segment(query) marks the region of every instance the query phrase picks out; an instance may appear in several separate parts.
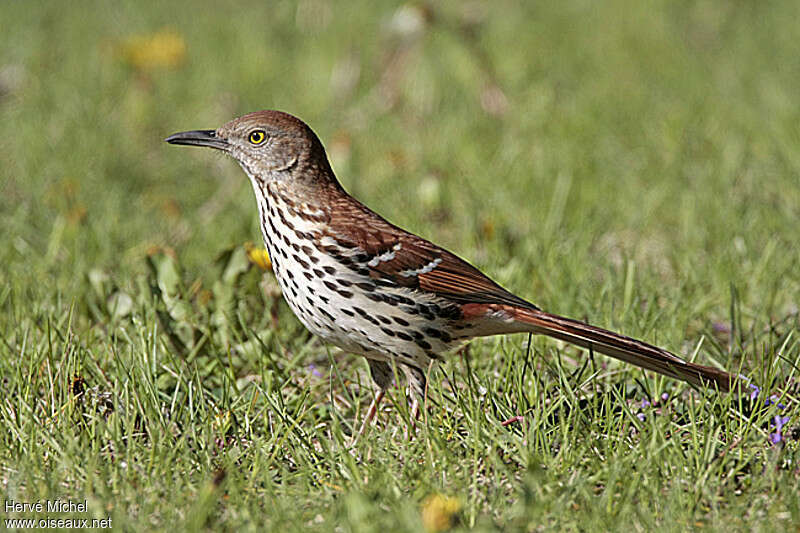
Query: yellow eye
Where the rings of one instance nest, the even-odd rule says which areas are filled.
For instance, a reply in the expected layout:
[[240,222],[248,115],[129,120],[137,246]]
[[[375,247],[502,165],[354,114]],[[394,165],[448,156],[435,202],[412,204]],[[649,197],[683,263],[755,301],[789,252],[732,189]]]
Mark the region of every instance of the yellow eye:
[[266,138],[266,133],[262,130],[253,130],[249,135],[249,142],[255,145],[258,145],[264,142]]

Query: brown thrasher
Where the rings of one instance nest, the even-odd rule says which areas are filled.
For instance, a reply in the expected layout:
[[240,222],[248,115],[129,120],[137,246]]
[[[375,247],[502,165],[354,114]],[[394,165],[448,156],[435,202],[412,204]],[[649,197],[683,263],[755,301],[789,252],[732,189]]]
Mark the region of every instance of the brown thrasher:
[[[365,356],[378,389],[360,432],[364,432],[393,377],[392,362],[404,370],[416,393],[423,393],[427,366],[472,337],[523,332],[543,334],[609,355],[628,363],[697,385],[729,391],[735,378],[724,371],[691,363],[655,346],[587,324],[547,312],[502,288],[467,262],[435,244],[395,226],[350,196],[336,179],[319,138],[304,122],[286,113],[270,110],[251,113],[233,120],[215,130],[198,130],[174,134],[166,139],[168,143],[209,147],[221,150],[237,160],[249,178],[255,191],[263,236],[281,289],[290,308],[311,332],[346,351]],[[414,415],[418,408],[415,395]]]

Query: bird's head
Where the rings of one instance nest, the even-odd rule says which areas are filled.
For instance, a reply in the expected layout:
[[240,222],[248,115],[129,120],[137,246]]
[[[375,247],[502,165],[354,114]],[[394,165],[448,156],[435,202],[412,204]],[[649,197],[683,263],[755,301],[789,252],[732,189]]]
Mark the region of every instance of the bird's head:
[[261,181],[278,180],[282,181],[297,180],[303,181],[334,180],[323,146],[311,128],[299,119],[289,114],[272,110],[266,110],[251,113],[235,119],[214,130],[196,130],[177,133],[166,138],[166,142],[173,144],[210,147],[224,151],[238,161],[248,175]]

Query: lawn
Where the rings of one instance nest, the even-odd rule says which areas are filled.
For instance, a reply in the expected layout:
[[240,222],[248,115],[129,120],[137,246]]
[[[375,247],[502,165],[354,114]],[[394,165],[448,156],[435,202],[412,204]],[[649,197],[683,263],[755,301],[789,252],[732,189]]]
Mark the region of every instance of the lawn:
[[[233,531],[656,530],[794,531],[800,523],[800,67],[800,4],[792,1],[510,2],[194,2],[0,2],[0,375],[0,484],[5,528],[11,519],[110,520],[114,530]],[[430,374],[429,402],[413,438],[406,437],[409,413],[403,387],[392,389],[372,431],[352,448],[349,440],[373,393],[365,362],[311,338],[287,308],[260,249],[258,218],[251,187],[236,163],[210,151],[169,146],[162,139],[177,131],[214,128],[238,115],[267,107],[298,114],[320,135],[343,186],[388,219],[445,246],[542,308],[641,338],[701,363],[745,374],[757,387],[736,395],[715,395],[543,338],[520,335],[479,340]],[[47,510],[57,500],[87,509]]]

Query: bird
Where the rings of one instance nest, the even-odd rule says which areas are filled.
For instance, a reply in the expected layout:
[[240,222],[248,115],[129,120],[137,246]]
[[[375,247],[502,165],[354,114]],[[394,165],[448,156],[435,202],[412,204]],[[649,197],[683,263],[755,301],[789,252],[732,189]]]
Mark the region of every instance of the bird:
[[699,387],[727,393],[737,380],[724,370],[689,362],[662,348],[587,323],[548,312],[505,289],[462,258],[432,242],[396,226],[347,193],[334,174],[319,136],[301,119],[279,110],[262,110],[238,117],[214,130],[194,130],[173,134],[164,140],[170,144],[206,147],[224,152],[239,163],[254,189],[263,239],[285,301],[303,325],[322,340],[366,359],[376,390],[358,433],[362,435],[370,424],[387,389],[393,384],[395,367],[403,371],[412,390],[414,417],[419,413],[419,396],[425,392],[426,370],[473,338],[516,333],[542,334]]

